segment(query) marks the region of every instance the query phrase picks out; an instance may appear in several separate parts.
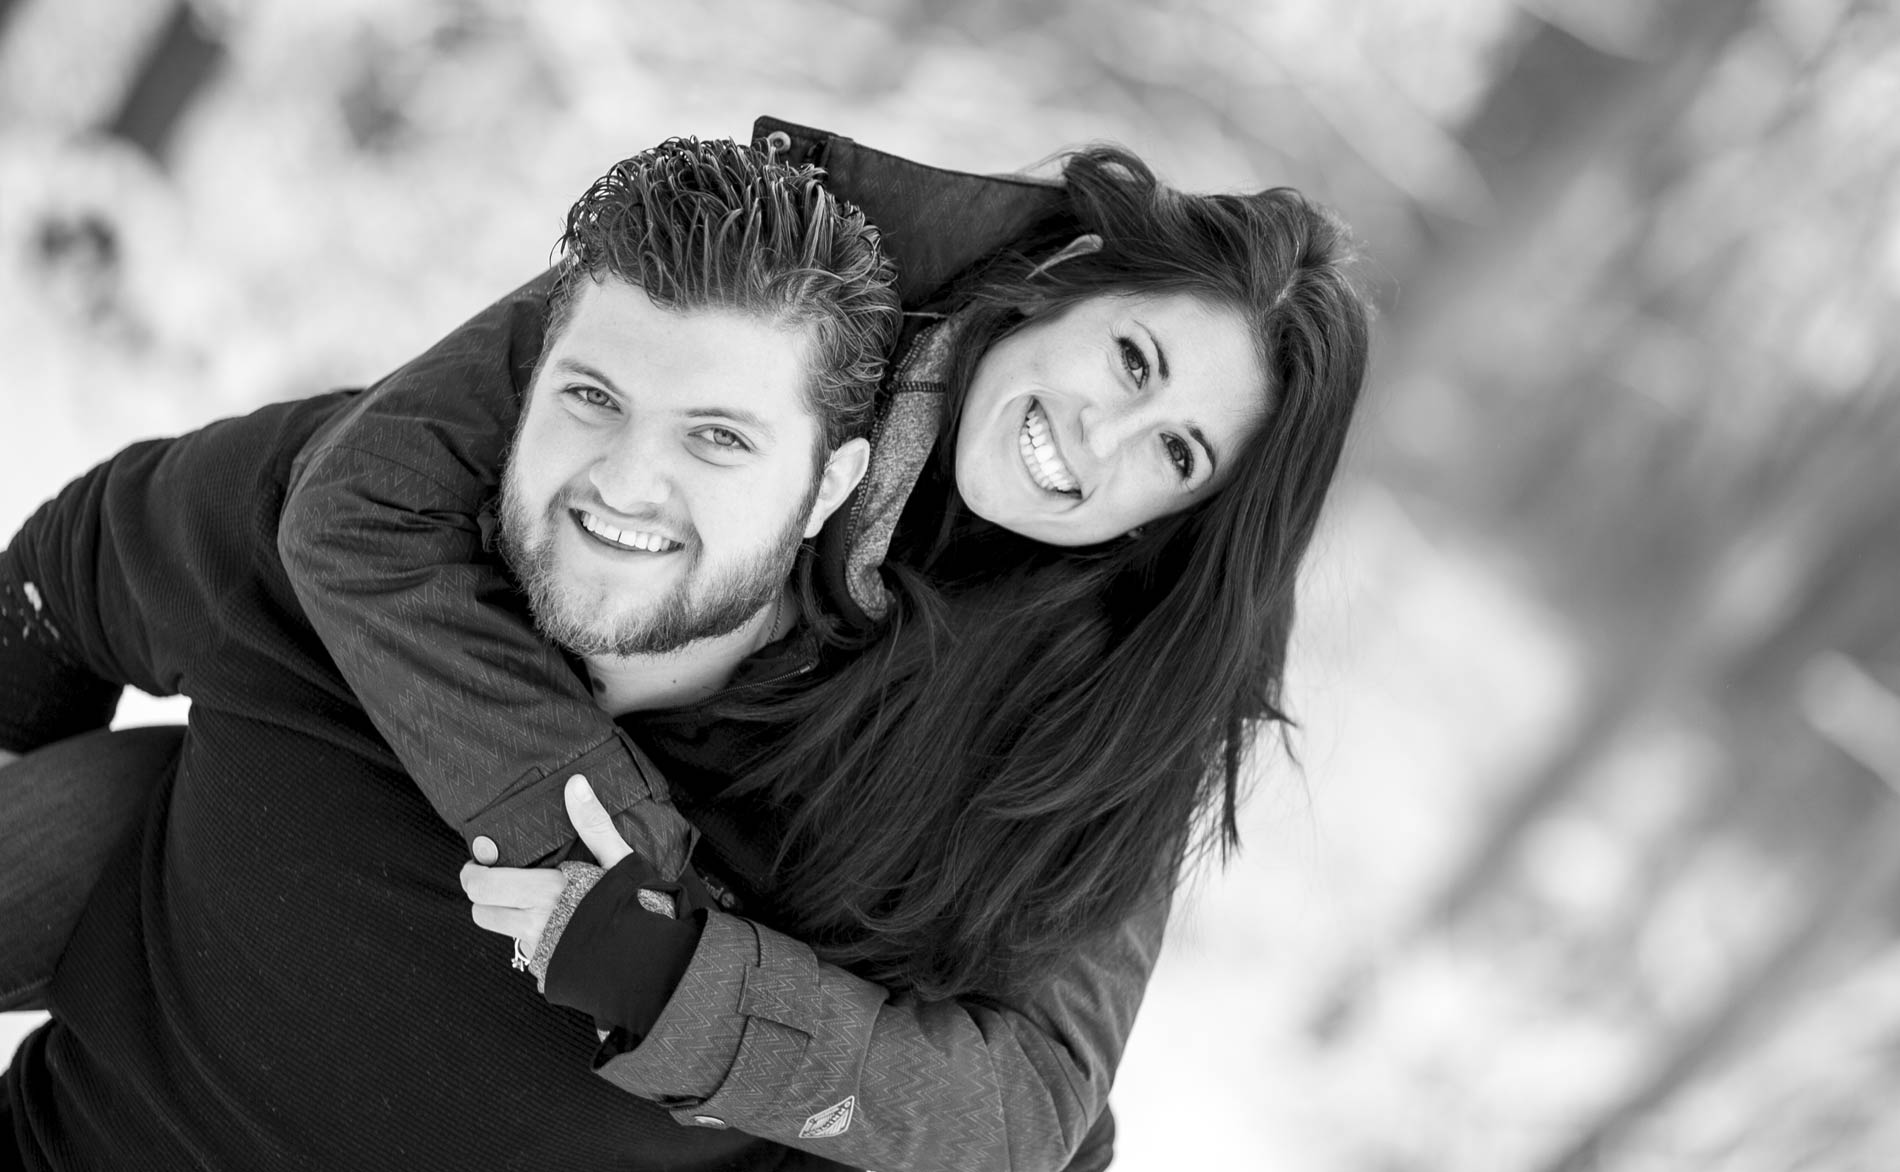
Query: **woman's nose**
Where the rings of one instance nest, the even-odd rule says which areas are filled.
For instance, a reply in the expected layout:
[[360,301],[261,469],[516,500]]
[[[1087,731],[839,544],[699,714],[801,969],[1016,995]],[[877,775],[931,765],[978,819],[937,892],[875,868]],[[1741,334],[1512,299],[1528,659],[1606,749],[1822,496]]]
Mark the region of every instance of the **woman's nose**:
[[1146,427],[1146,414],[1139,403],[1125,400],[1095,404],[1083,409],[1078,415],[1084,447],[1099,461],[1110,459]]

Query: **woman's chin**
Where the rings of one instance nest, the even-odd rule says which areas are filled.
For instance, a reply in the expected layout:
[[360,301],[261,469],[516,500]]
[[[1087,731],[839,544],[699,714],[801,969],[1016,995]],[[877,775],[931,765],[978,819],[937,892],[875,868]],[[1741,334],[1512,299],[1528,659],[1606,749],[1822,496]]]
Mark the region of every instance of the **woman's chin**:
[[987,520],[1022,537],[1048,545],[1067,548],[1097,544],[1101,539],[1078,524],[1076,519],[1055,510],[1067,502],[1056,500],[1055,507],[1040,501],[1022,502],[1022,507],[991,515],[972,509]]

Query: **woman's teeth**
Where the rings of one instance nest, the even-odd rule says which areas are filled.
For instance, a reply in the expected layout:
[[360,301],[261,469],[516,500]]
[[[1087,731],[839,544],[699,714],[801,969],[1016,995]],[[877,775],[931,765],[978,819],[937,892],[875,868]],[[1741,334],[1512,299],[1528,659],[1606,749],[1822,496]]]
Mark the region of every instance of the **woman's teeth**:
[[597,517],[585,511],[577,511],[582,525],[587,531],[608,542],[625,548],[649,552],[666,552],[683,547],[681,543],[672,541],[658,534],[622,530],[606,524]]
[[1048,420],[1038,404],[1032,401],[1025,415],[1019,434],[1019,447],[1024,464],[1032,480],[1043,490],[1079,496],[1079,482],[1055,449]]

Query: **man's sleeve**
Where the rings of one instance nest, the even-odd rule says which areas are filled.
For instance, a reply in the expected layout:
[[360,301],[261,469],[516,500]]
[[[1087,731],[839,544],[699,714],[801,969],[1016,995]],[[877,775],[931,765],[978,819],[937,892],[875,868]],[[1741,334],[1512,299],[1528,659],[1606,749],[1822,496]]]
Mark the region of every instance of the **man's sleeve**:
[[484,541],[480,511],[495,492],[540,341],[551,274],[545,274],[484,310],[426,353],[367,391],[355,409],[308,446],[299,463],[279,532],[279,554],[305,612],[374,722],[442,818],[470,841],[481,835],[495,840],[502,865],[529,866],[574,840],[562,796],[567,777],[584,773],[628,843],[670,875],[684,867],[692,832],[668,799],[664,781],[592,700],[569,664],[535,630],[515,585]]
[[[166,654],[177,643],[162,626],[145,622],[145,602],[136,580],[151,568],[149,553],[135,548],[140,492],[127,490],[131,483],[146,478],[162,453],[162,441],[136,445],[78,478],[31,516],[0,557],[0,749],[22,753],[108,724],[126,684],[160,695],[176,691],[180,665]],[[188,615],[167,616],[188,624]]]
[[821,960],[804,944],[743,918],[710,911],[692,961],[647,1036],[622,1053],[625,1037],[610,1034],[597,1061],[598,1072],[623,1089],[667,1107],[683,1125],[736,1128],[843,1164],[892,1172],[1060,1169],[1103,1166],[1112,1152],[1112,1124],[1101,1125],[1110,1086],[1159,950],[1166,920],[1166,904],[1158,900],[1111,935],[1072,957],[1038,992],[1013,1001],[973,998],[928,1002],[900,995]]
[[[337,415],[353,398],[348,392],[278,403],[177,436],[134,444],[71,482],[28,520],[0,558],[0,747],[22,752],[105,724],[124,685],[158,695],[189,694],[197,705],[280,719],[301,727],[314,714],[356,708],[326,661],[317,655],[275,557],[275,529],[291,457],[316,428]],[[278,681],[267,703],[253,687],[259,677]]]

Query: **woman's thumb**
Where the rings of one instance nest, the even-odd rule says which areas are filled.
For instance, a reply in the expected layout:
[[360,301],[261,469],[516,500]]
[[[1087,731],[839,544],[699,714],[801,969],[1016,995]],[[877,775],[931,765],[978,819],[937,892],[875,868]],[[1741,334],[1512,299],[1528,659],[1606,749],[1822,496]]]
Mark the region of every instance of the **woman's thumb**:
[[575,774],[566,784],[564,795],[570,819],[580,839],[604,869],[610,868],[633,851],[614,827],[611,817],[595,796],[586,778]]

